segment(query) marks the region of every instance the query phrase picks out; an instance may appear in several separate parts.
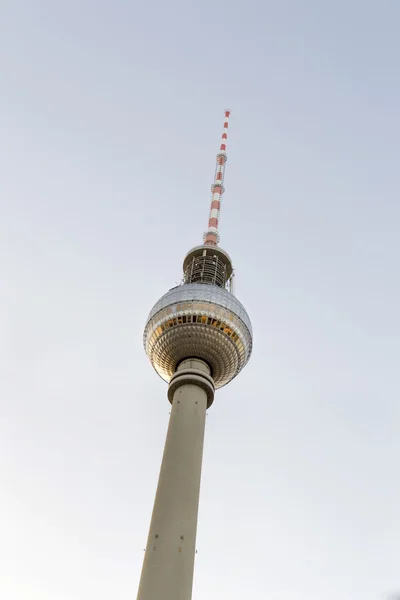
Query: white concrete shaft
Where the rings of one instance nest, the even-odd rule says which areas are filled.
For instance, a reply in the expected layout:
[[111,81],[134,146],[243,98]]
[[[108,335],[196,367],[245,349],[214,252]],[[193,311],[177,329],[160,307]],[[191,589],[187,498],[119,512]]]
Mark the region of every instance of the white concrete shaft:
[[[207,392],[198,384],[182,382],[173,394],[171,413],[148,538],[137,599],[142,600],[191,600],[192,590],[202,459],[207,403]],[[203,361],[192,359],[182,362],[177,370],[203,372],[209,380],[209,368]]]

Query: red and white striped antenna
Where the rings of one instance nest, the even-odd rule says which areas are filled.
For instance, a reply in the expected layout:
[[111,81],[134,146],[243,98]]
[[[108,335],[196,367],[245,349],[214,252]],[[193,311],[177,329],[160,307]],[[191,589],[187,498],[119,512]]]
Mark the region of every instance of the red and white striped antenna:
[[220,148],[216,158],[216,167],[214,181],[211,187],[211,204],[208,224],[208,228],[204,234],[203,237],[204,244],[214,246],[218,245],[220,237],[219,234],[219,219],[222,197],[224,190],[223,182],[224,180],[224,173],[227,156],[226,152],[227,138],[229,119],[231,112],[230,110],[225,110],[224,126],[222,136]]

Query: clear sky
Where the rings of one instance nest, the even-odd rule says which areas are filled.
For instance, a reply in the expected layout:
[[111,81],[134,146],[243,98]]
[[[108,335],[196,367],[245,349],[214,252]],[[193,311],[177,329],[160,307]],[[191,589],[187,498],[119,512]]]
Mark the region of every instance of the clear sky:
[[143,325],[154,302],[180,279],[183,256],[200,241],[207,222],[214,163],[226,107],[232,108],[220,245],[230,253],[236,266],[236,293],[252,317],[255,353],[242,375],[218,393],[207,422],[193,600],[381,600],[400,588],[400,457],[399,114],[400,3],[396,0],[303,0],[213,2],[93,0],[2,0],[0,24],[0,250],[1,254],[0,307],[0,598],[6,600],[129,600],[136,594],[169,414],[165,385],[154,373],[142,349]]

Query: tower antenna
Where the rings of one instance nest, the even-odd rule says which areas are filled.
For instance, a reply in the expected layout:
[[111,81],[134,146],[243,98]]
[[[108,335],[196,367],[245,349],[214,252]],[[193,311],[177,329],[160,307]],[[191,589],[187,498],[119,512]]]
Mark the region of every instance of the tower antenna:
[[227,159],[226,149],[227,143],[229,120],[231,112],[228,108],[225,111],[224,125],[219,152],[216,157],[216,166],[214,180],[213,184],[211,186],[211,204],[208,224],[208,228],[203,235],[204,244],[214,246],[218,245],[220,237],[219,234],[219,219],[222,197],[225,190],[224,185],[223,187],[225,166]]

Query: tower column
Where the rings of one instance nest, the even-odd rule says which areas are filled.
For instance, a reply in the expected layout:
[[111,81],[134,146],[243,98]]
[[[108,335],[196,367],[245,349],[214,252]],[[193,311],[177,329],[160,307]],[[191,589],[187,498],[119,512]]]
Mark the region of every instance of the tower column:
[[154,505],[137,599],[142,600],[191,600],[192,590],[201,472],[206,414],[207,407],[211,405],[214,395],[214,384],[208,365],[202,360],[189,358],[180,363],[169,385],[168,396],[172,405],[169,424]]

